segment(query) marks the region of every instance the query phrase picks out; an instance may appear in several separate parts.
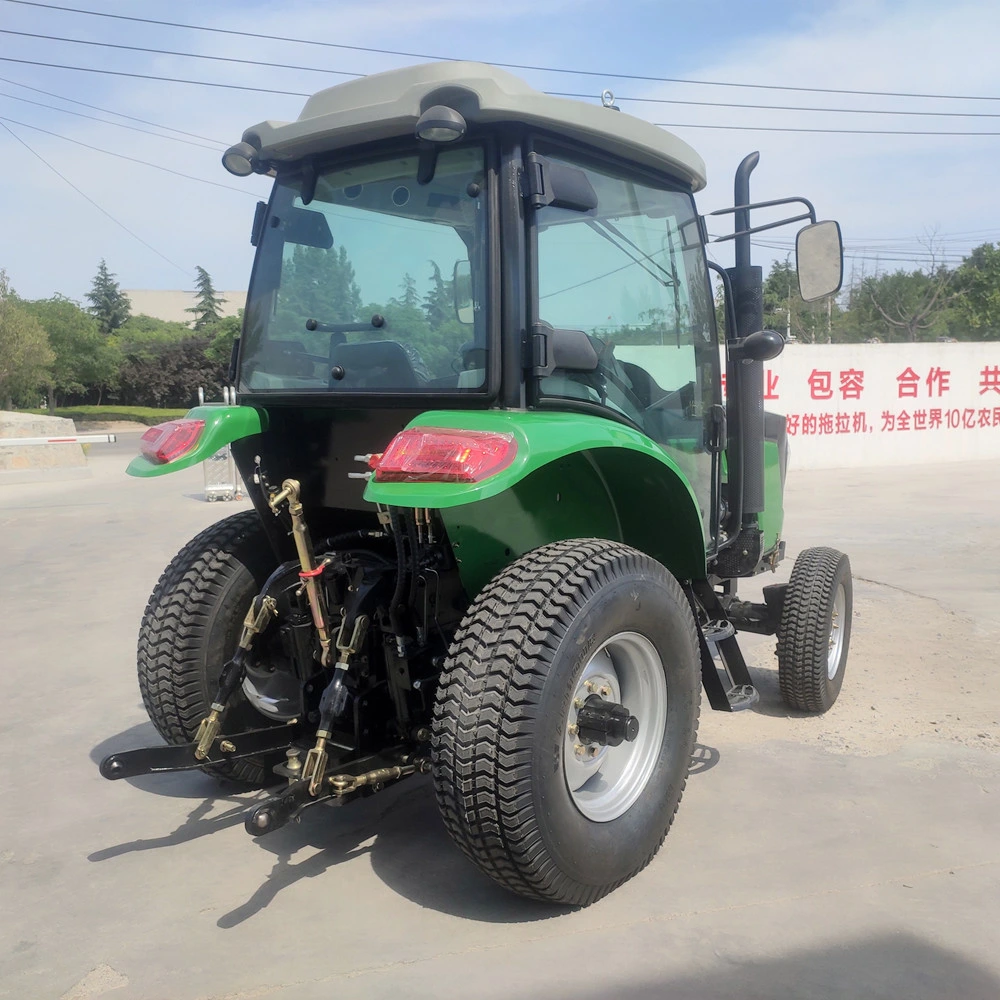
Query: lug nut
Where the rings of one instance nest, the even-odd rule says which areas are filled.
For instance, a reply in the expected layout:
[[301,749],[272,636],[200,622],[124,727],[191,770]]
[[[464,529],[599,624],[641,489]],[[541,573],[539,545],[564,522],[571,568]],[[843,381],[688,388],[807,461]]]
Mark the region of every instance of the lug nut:
[[578,731],[578,725],[575,723],[571,723],[568,727],[568,734],[571,736],[575,736]]
[[598,692],[602,697],[607,698],[611,697],[611,688],[607,685],[603,685]]

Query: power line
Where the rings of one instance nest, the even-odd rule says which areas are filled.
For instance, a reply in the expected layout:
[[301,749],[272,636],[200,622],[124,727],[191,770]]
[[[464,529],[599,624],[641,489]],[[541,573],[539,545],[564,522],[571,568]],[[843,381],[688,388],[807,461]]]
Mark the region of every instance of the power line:
[[43,128],[1,116],[0,121],[16,125],[49,135],[88,149],[131,162],[153,168],[182,178],[250,196],[257,197],[250,191],[184,173],[162,165],[98,147]]
[[268,68],[286,69],[356,78],[366,76],[364,74],[325,68],[263,61],[162,49],[92,40],[25,32],[8,29],[0,29],[0,34],[5,34],[46,40],[145,53],[199,59],[209,61],[231,63]]
[[153,136],[170,141],[184,143],[188,145],[217,152],[217,148],[183,138],[167,135],[121,122],[116,122],[49,104],[1,92],[0,97],[6,98],[101,123]]
[[[950,117],[989,118],[1000,118],[1000,112],[989,113],[898,110],[889,110],[811,107],[687,100],[671,98],[629,97],[615,95],[615,101],[661,104],[675,104],[689,106],[760,110],[795,111],[813,113],[826,113]],[[579,93],[546,91],[551,96],[584,99],[593,99],[593,95]]]
[[[491,61],[493,65],[503,68],[592,77],[693,85],[865,96],[877,96],[945,100],[1000,100],[1000,96],[939,94],[760,84],[724,81],[675,78],[658,76],[513,63]],[[452,61],[452,57],[430,54],[329,42],[312,39],[275,35],[102,12],[31,0],[4,0],[20,5],[138,23],[267,40],[303,44],[368,53],[438,61]]]
[[[61,42],[154,54],[206,60],[268,68],[361,78],[364,74],[313,66],[209,55],[184,51],[154,48],[20,31],[0,28],[0,34],[5,34]],[[768,105],[644,97],[619,96],[618,100],[638,103],[673,104],[689,106],[730,108],[745,110],[768,110],[819,113],[979,118],[1000,118],[1000,112],[989,113],[930,111],[824,108],[778,105]],[[594,100],[594,95],[575,92],[546,91],[550,96],[590,100]]]
[[694,128],[733,131],[753,131],[803,133],[881,135],[936,136],[998,136],[1000,132],[976,131],[899,130],[832,129],[824,128],[789,127],[776,127],[682,123],[654,123],[659,127],[675,129]]
[[188,272],[131,230],[84,192],[35,150],[5,123],[8,120],[0,119],[0,125],[17,141],[94,207],[114,223],[144,246],[165,261],[187,276]]
[[[734,125],[720,125],[684,123],[655,123],[658,127],[671,128],[694,128],[739,131],[882,135],[939,136],[997,136],[1000,132],[939,131],[935,130],[881,130],[802,128]],[[311,93],[290,91],[206,81],[61,64],[0,56],[0,62],[6,62],[132,78],[270,94],[282,96],[311,97]],[[27,2],[27,0],[5,0],[5,2]]]
[[6,78],[0,76],[0,81],[12,85],[64,101],[144,124],[167,131],[217,144],[219,146],[225,147],[226,143],[220,140],[214,139],[185,131],[102,107],[84,102],[17,81]]
[[[154,75],[53,63],[0,56],[0,62],[7,62],[51,68],[57,68],[106,75],[186,84],[285,96],[308,97],[313,95],[303,92],[295,92],[256,87],[169,77]],[[21,0],[6,0],[6,2],[21,2]]]

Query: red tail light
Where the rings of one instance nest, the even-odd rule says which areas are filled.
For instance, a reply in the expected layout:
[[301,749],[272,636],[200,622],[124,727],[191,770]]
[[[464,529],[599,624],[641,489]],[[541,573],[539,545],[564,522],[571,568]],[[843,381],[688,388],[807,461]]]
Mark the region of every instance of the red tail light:
[[162,423],[149,428],[140,438],[140,450],[142,455],[155,464],[165,464],[183,456],[195,446],[205,425],[204,420],[190,419],[181,419]]
[[513,462],[517,450],[516,439],[512,434],[431,427],[419,427],[402,431],[394,438],[381,456],[373,460],[375,480],[379,482],[446,482],[469,483],[479,482],[501,471]]

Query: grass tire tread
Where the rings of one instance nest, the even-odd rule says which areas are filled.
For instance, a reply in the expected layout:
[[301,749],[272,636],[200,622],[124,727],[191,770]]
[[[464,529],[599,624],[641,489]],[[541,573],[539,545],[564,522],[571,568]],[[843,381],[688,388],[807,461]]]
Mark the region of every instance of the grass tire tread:
[[[227,584],[245,563],[241,555],[258,547],[266,551],[267,543],[255,511],[242,511],[206,527],[179,551],[162,573],[146,605],[139,632],[137,646],[138,683],[144,707],[152,723],[165,741],[173,746],[192,742],[202,719],[207,714],[211,695],[206,696],[203,666],[199,658],[213,621],[212,609]],[[217,776],[255,787],[267,781],[270,774],[248,760],[204,768]]]
[[777,646],[780,692],[787,706],[800,711],[818,713],[828,709],[825,683],[828,665],[826,616],[843,554],[836,549],[820,546],[803,550],[796,559],[785,597]]
[[613,568],[656,570],[675,591],[675,604],[690,619],[691,657],[697,662],[696,631],[688,602],[679,584],[651,558],[623,544],[600,539],[575,539],[546,545],[523,556],[496,576],[477,596],[457,632],[440,679],[432,723],[433,777],[436,796],[446,828],[463,853],[491,878],[517,894],[542,901],[585,906],[604,896],[647,866],[661,846],[676,813],[676,807],[653,850],[625,876],[612,884],[582,886],[564,875],[545,854],[530,798],[530,737],[525,724],[534,720],[547,665],[581,604],[614,578]]

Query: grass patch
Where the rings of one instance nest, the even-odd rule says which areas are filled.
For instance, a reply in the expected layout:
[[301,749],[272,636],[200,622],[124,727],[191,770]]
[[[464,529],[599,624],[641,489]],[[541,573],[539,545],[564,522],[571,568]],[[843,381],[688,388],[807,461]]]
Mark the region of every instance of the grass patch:
[[34,409],[23,411],[35,414],[69,418],[77,422],[114,421],[131,421],[152,426],[165,421],[185,417],[188,409],[165,409],[148,407],[82,405],[73,407],[61,407],[51,411],[43,409]]

